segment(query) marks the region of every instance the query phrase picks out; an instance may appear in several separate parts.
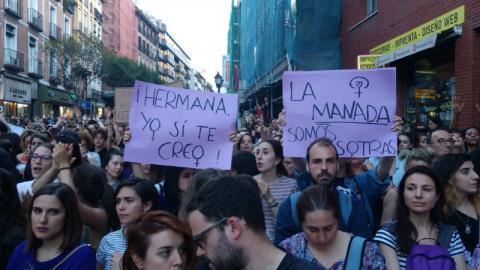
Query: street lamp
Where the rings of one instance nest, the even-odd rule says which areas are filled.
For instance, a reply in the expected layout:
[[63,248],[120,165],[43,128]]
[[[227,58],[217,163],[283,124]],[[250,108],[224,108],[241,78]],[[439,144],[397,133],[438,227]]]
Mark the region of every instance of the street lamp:
[[218,91],[219,94],[220,92],[220,87],[222,86],[223,80],[222,76],[220,75],[218,71],[217,72],[217,73],[214,78],[215,79],[215,83],[217,87]]

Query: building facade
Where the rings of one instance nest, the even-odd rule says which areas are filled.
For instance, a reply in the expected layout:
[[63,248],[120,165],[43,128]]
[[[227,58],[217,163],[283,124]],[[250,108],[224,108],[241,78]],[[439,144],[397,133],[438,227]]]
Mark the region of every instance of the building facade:
[[140,65],[145,65],[149,69],[153,71],[157,71],[157,51],[158,35],[159,31],[155,24],[151,21],[145,16],[144,12],[137,7],[135,7],[135,11],[137,28],[137,39],[138,39],[136,48],[137,52],[137,63]]
[[135,11],[135,0],[105,0],[103,6],[103,23],[102,27],[104,48],[116,51],[119,56],[124,56],[134,61],[137,61],[136,48],[137,41]]
[[63,1],[33,0],[24,1],[16,0],[4,0],[0,5],[0,34],[3,38],[0,42],[0,50],[4,53],[0,54],[0,104],[6,116],[18,116],[27,117],[48,115],[52,109],[57,115],[64,115],[69,113],[68,109],[73,105],[73,99],[70,92],[63,87],[61,75],[57,63],[52,59],[50,53],[41,51],[44,41],[62,39],[67,35],[71,35],[72,10],[68,0]]
[[480,7],[477,1],[458,1],[448,0],[440,2],[431,0],[421,1],[398,1],[394,0],[374,1],[351,0],[343,2],[341,39],[342,55],[342,68],[347,69],[357,68],[357,58],[361,55],[372,55],[374,60],[373,65],[396,68],[397,102],[397,114],[406,118],[408,122],[420,127],[427,127],[429,117],[439,116],[447,127],[453,117],[450,103],[455,96],[466,105],[460,117],[459,128],[477,125],[480,119],[478,111],[475,105],[479,103],[480,77],[479,69],[480,51],[479,43],[480,39]]
[[161,80],[167,83],[175,82],[181,79],[184,83],[186,89],[193,89],[193,86],[190,81],[194,75],[190,63],[191,58],[190,57],[175,40],[167,30],[167,26],[162,21],[157,19],[150,15],[146,14],[149,19],[156,25],[159,31],[158,36],[158,54],[157,69]]

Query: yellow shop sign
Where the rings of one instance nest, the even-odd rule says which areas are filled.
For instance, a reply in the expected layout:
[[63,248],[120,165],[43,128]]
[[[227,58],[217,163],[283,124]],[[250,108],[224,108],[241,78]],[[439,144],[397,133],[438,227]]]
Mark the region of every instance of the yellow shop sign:
[[370,50],[370,54],[385,54],[395,50],[399,49],[415,42],[436,33],[438,33],[454,27],[455,25],[459,25],[464,23],[465,17],[465,6],[463,5],[426,23],[382,44]]

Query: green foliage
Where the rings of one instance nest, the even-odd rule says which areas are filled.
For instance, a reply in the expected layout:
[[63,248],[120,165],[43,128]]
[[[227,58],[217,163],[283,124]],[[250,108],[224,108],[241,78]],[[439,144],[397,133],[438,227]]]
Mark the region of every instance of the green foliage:
[[109,59],[104,62],[106,62],[104,70],[105,75],[103,82],[112,87],[133,87],[135,80],[139,80],[152,83],[159,84],[163,84],[163,82],[161,81],[157,72],[149,70],[145,65],[139,65],[132,60],[126,57],[118,57],[115,52],[110,51],[106,54]]

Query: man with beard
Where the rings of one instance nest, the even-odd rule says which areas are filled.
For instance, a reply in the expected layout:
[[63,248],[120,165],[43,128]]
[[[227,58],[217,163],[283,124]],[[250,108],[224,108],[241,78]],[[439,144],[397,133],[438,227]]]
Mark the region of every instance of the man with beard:
[[245,175],[239,176],[226,176],[210,181],[201,188],[188,204],[186,209],[189,223],[197,246],[197,256],[208,258],[215,270],[260,269],[300,269],[304,270],[317,269],[313,264],[289,254],[272,244],[267,236],[265,222],[259,188],[254,179]]
[[[307,150],[306,176],[311,179],[313,185],[320,184],[329,187],[339,199],[342,215],[339,219],[339,230],[352,233],[355,235],[371,239],[372,237],[372,231],[369,225],[369,215],[363,203],[358,198],[365,199],[362,193],[362,188],[375,196],[380,197],[381,193],[389,186],[388,173],[393,161],[393,157],[381,157],[378,167],[370,171],[355,177],[353,181],[356,188],[352,188],[351,183],[346,183],[345,178],[338,177],[339,165],[340,165],[337,150],[329,138],[321,138],[311,143]],[[277,216],[275,239],[276,244],[293,235],[302,231],[296,223],[292,213],[292,196],[299,196],[294,194],[283,202],[280,207]],[[343,219],[348,215],[348,220]],[[350,203],[352,204],[348,206],[344,206]],[[349,210],[349,214],[344,213]],[[341,197],[339,192],[343,193]]]

